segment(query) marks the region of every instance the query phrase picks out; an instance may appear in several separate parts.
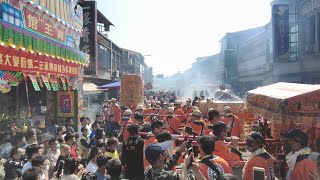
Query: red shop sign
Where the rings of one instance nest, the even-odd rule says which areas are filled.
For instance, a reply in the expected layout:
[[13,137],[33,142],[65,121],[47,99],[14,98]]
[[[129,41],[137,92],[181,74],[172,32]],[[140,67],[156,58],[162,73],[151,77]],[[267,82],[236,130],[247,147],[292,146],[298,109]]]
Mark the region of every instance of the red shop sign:
[[31,53],[24,51],[7,47],[0,47],[0,70],[18,71],[31,72],[41,72],[47,74],[65,75],[72,76],[78,76],[78,65],[74,63],[60,60],[62,59],[48,57],[43,55],[39,55],[35,53]]

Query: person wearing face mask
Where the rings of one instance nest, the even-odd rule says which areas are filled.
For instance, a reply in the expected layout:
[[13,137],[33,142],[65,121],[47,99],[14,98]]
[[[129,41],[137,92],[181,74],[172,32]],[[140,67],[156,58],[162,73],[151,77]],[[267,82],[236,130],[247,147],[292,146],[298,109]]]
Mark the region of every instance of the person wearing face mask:
[[317,163],[312,160],[308,157],[312,154],[312,150],[307,146],[308,144],[308,135],[299,129],[292,129],[287,133],[281,134],[281,135],[284,140],[286,149],[289,153],[286,156],[286,161],[289,168],[286,179],[289,180],[311,180],[313,179],[310,175],[312,171],[317,171]]
[[107,141],[106,148],[105,156],[110,158],[113,159],[118,159],[119,161],[119,154],[117,150],[119,142],[118,142],[117,138],[113,137],[111,138]]
[[34,158],[38,156],[42,156],[43,152],[43,150],[40,145],[36,144],[31,144],[33,145],[29,145],[26,149],[26,154],[28,158],[28,162],[25,164],[24,165],[22,170],[22,174],[27,170],[31,168],[32,168],[32,164],[31,163]]
[[15,147],[11,150],[10,155],[11,160],[10,158],[5,164],[4,167],[5,174],[5,178],[3,179],[13,179],[20,178],[22,175],[22,170],[25,157],[25,150],[19,147]]
[[46,156],[50,163],[49,174],[49,175],[50,180],[53,176],[53,173],[56,166],[56,163],[60,155],[60,145],[58,141],[56,140],[58,139],[53,139],[49,140],[49,142],[50,150],[48,151]]
[[213,135],[214,135],[213,139],[215,142],[214,155],[216,155],[226,160],[227,161],[239,161],[242,155],[232,144],[229,151],[229,147],[226,145],[225,140],[227,136],[227,126],[222,122],[217,122],[216,124],[211,127]]
[[253,167],[257,167],[262,168],[265,170],[265,175],[267,178],[267,180],[273,180],[275,179],[274,168],[274,164],[275,158],[271,155],[264,149],[265,141],[264,137],[259,133],[257,132],[253,132],[247,137],[245,147],[248,151],[252,153],[247,161],[244,166],[243,171],[243,179],[249,180],[253,180]]
[[50,165],[49,164],[49,160],[44,156],[39,156],[35,157],[32,161],[32,168],[39,169],[41,172],[42,173],[41,178],[42,180],[46,180],[49,179],[48,174],[49,169]]

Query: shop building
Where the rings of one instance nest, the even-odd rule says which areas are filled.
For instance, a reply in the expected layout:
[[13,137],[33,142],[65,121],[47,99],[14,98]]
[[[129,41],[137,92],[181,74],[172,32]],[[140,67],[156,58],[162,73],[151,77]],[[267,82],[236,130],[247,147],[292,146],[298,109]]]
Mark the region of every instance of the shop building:
[[29,126],[42,127],[46,126],[49,127],[54,124],[64,124],[64,120],[68,117],[76,119],[81,115],[82,105],[82,68],[88,64],[88,59],[86,54],[79,50],[80,38],[82,31],[82,7],[78,5],[78,0],[69,1],[63,0],[50,1],[28,0],[13,1],[5,0],[0,2],[0,46],[0,114],[4,114],[0,122],[6,125],[9,121],[22,125],[25,123]]

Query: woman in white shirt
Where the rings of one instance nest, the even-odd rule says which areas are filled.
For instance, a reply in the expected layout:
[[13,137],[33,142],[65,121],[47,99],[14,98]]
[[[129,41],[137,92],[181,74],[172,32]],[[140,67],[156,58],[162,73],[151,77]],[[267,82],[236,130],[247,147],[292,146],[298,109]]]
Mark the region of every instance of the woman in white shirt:
[[94,172],[96,172],[98,168],[96,159],[101,155],[103,155],[102,152],[99,147],[95,147],[91,149],[90,154],[88,158],[88,162],[89,162],[86,168],[86,172],[96,173]]

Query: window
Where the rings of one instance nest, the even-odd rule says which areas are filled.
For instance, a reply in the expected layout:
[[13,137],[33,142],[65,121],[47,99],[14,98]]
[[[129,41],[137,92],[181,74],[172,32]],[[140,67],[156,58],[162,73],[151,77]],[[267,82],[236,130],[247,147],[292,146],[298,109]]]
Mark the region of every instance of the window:
[[2,14],[3,20],[7,22],[15,25],[21,27],[23,27],[23,24],[20,22],[22,22],[22,18],[21,11],[7,4],[3,3],[2,4]]
[[69,36],[67,36],[67,46],[70,46],[68,47],[74,48],[75,44],[75,41],[73,37]]

